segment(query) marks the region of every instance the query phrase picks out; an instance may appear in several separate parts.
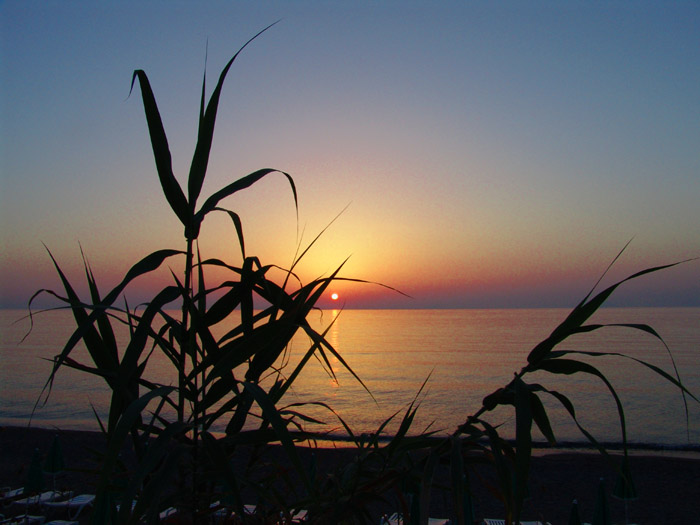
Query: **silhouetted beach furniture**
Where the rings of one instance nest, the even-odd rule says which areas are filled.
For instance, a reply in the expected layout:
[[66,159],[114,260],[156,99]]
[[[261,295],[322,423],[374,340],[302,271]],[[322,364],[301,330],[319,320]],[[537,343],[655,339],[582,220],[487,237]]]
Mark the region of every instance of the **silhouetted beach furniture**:
[[47,491],[21,499],[16,499],[11,502],[14,505],[19,505],[32,506],[43,505],[52,502],[58,501],[62,499],[72,497],[72,492],[70,491],[66,492],[50,490],[52,491]]
[[[8,487],[4,488],[0,494],[0,504],[2,507],[4,509],[11,506],[15,501],[21,498],[24,494],[24,487],[19,488],[15,489],[11,489]],[[7,518],[5,516],[0,514],[0,523]]]
[[572,505],[569,518],[568,525],[582,525],[580,517],[578,505],[578,501],[574,498]]
[[[230,506],[223,505],[219,502],[214,502],[211,506],[212,509],[216,509],[210,516],[213,523],[229,523],[232,518],[236,524],[236,513]],[[291,516],[285,516],[280,515],[279,520],[274,522],[280,524],[301,524],[306,522],[308,518],[308,511],[303,509],[295,510],[291,508]],[[251,517],[255,515],[258,510],[257,505],[247,504],[243,506],[245,515]],[[291,517],[291,521],[286,518]]]
[[[216,509],[210,516],[213,523],[229,523],[229,519],[234,519],[236,515],[235,511],[231,507],[224,505],[217,501],[211,504],[211,509]],[[286,521],[286,517],[281,517],[278,523],[283,524],[283,523],[300,524],[306,522],[308,515],[308,511],[303,509],[296,510],[292,509],[291,516],[291,521]],[[256,505],[248,504],[243,506],[245,515],[252,516],[256,514],[257,509]]]
[[4,488],[1,494],[0,499],[4,504],[7,501],[21,497],[24,493],[24,486],[16,489],[12,489],[8,488]]
[[43,467],[43,471],[52,475],[53,483],[53,490],[56,491],[56,475],[60,473],[65,469],[65,465],[62,451],[59,440],[58,435],[55,435],[45,462]]
[[[236,516],[236,512],[229,506],[218,501],[210,504],[210,508],[214,510],[211,517],[213,523],[227,523]],[[244,514],[252,516],[256,511],[256,506],[254,505],[248,504],[244,506]]]
[[[68,514],[69,519],[75,520],[84,508],[93,504],[96,497],[94,494],[82,494],[60,501],[55,501],[43,503],[43,506],[48,510],[65,510]],[[75,509],[75,513],[71,512]]]
[[605,480],[601,476],[599,483],[597,497],[593,514],[592,525],[611,525],[610,512],[605,485]]
[[[388,517],[382,517],[380,521],[380,525],[404,525],[404,521],[403,516],[399,513],[395,513]],[[428,525],[450,525],[450,519],[436,518],[428,518]]]
[[302,509],[298,510],[297,510],[292,513],[292,523],[302,523],[306,521],[307,519],[308,514],[307,510]]
[[23,514],[25,515],[16,516],[2,520],[0,523],[2,525],[39,525],[44,524],[45,520],[44,516],[37,515],[33,515]]
[[[506,520],[493,519],[485,518],[484,521],[484,525],[506,525]],[[548,522],[543,524],[541,521],[521,521],[519,525],[552,525]]]
[[39,494],[43,489],[43,473],[41,468],[39,448],[35,448],[33,455],[27,474],[27,478],[25,482],[23,494],[27,497],[12,502],[17,505],[24,505],[25,509],[25,515],[29,515],[30,506],[35,505],[41,502],[43,498],[56,498],[54,490],[49,493]]
[[173,507],[168,507],[159,513],[159,520],[168,522],[167,521],[168,518],[175,516],[178,512],[177,508]]
[[24,487],[17,489],[3,491],[3,505],[9,509],[18,508],[15,512],[20,511],[20,507],[24,507],[24,514],[7,517],[0,515],[0,525],[19,524],[40,524],[45,522],[45,516],[30,514],[29,509],[38,505],[42,502],[45,502],[52,498],[59,498],[69,494],[55,491],[49,491],[22,498],[26,492]]

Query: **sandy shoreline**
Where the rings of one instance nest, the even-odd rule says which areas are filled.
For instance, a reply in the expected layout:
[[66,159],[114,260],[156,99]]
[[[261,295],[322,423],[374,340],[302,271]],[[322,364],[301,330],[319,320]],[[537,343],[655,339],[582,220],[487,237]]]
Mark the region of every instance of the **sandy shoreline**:
[[[687,522],[696,519],[700,511],[700,453],[687,451],[635,450],[631,452],[631,467],[639,498],[628,503],[630,523],[658,524]],[[608,463],[597,452],[578,449],[555,450],[538,450],[532,461],[530,490],[532,495],[525,505],[524,519],[542,519],[555,524],[567,522],[572,499],[577,499],[583,520],[591,519],[599,478],[607,479],[608,494],[612,491],[615,475]],[[102,436],[95,432],[17,427],[0,427],[0,486],[20,487],[26,478],[26,472],[35,449],[46,455],[54,436],[59,435],[67,467],[72,470],[60,475],[59,484],[78,492],[90,492],[94,486],[94,478],[84,472],[95,465],[90,450],[101,449],[104,445]],[[500,504],[474,475],[472,485],[478,518],[489,517],[502,517]],[[351,459],[352,449],[320,449],[316,451],[319,467],[330,469]],[[432,516],[449,516],[449,503],[444,495],[437,494],[432,500]],[[624,523],[624,503],[610,497],[612,519],[618,523]],[[45,483],[50,484],[52,479],[46,475]]]

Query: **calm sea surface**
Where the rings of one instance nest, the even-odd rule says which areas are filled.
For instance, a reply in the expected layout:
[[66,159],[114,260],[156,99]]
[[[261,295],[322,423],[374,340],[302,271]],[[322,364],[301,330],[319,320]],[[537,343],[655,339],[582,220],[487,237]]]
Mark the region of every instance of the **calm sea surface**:
[[[330,360],[339,381],[334,381],[317,361],[311,361],[286,399],[287,403],[322,401],[332,406],[357,432],[371,431],[394,412],[405,410],[429,375],[413,430],[431,427],[448,433],[478,409],[484,396],[507,383],[525,363],[529,350],[555,327],[569,312],[564,309],[523,309],[515,310],[345,310],[326,335],[373,394],[374,400],[337,360]],[[25,425],[50,370],[50,358],[59,352],[72,331],[72,318],[68,312],[47,312],[36,317],[33,331],[23,343],[19,342],[30,326],[27,320],[17,322],[26,312],[18,310],[0,310],[0,425]],[[700,444],[700,404],[689,399],[689,439],[682,397],[676,388],[634,361],[605,357],[594,361],[616,387],[625,407],[630,441],[645,444],[683,446]],[[646,323],[652,325],[669,345],[686,386],[700,399],[700,308],[612,308],[599,311],[591,322],[610,323]],[[102,380],[68,369],[60,371],[47,404],[38,408],[32,421],[35,426],[94,430],[98,428],[92,408],[105,415],[110,395]],[[583,425],[602,441],[621,441],[615,403],[602,382],[593,376],[561,378],[542,373],[529,379],[570,396]],[[651,363],[673,373],[671,360],[662,343],[647,334],[624,328],[613,328],[575,337],[560,348],[620,352]],[[545,398],[558,440],[582,443],[585,439],[556,402]],[[168,360],[157,353],[149,361],[146,376],[167,384],[176,382]],[[511,411],[501,410],[490,416],[493,424],[503,423],[506,436],[515,422]],[[289,368],[309,346],[308,337],[301,335],[294,338]],[[331,310],[310,316],[319,331],[325,328],[339,312]],[[307,409],[339,434],[343,433],[334,416],[326,411]],[[71,355],[89,363],[82,347]],[[117,335],[123,342],[126,332]]]

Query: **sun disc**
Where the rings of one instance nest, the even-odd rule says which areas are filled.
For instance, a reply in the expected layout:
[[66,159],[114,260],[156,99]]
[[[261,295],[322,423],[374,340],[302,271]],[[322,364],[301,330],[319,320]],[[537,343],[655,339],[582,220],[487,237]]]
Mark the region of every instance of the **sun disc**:
[[332,293],[331,295],[331,299],[335,301],[338,300],[339,296],[337,293]]

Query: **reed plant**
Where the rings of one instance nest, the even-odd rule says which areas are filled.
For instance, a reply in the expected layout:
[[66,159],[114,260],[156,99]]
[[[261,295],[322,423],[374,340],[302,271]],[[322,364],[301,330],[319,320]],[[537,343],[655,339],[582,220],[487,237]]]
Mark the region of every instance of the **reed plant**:
[[[287,505],[271,488],[232,470],[229,460],[238,448],[262,447],[273,441],[280,441],[308,495],[316,490],[298,456],[291,431],[312,420],[303,414],[303,405],[283,406],[283,398],[311,358],[317,358],[333,377],[329,353],[357,377],[326,337],[311,327],[306,318],[331,282],[337,280],[342,264],[329,275],[302,285],[293,270],[316,240],[299,253],[290,268],[264,263],[246,252],[242,222],[236,212],[223,206],[224,199],[257,183],[264,178],[276,174],[285,177],[297,208],[297,191],[291,174],[266,167],[233,181],[198,204],[207,171],[219,101],[226,75],[241,51],[269,26],[245,43],[224,67],[207,102],[205,81],[202,86],[197,141],[184,191],[173,172],[169,145],[156,100],[146,73],[140,69],[133,72],[131,89],[139,85],[157,171],[164,196],[184,231],[184,249],[161,249],[148,254],[129,269],[119,284],[106,294],[101,294],[87,259],[83,258],[90,298],[82,300],[49,250],[64,291],[41,289],[30,299],[30,305],[39,294],[51,294],[72,311],[76,328],[55,359],[42,396],[47,399],[55,376],[63,366],[101,377],[112,391],[107,421],[97,420],[109,443],[102,461],[92,523],[129,523],[141,520],[156,521],[163,507],[174,506],[193,523],[205,521],[215,500],[225,496],[239,516],[244,515],[242,490],[256,490],[258,499],[268,501],[277,513]],[[202,258],[197,241],[206,218],[214,212],[227,214],[235,229],[242,262],[238,265],[218,258]],[[181,274],[172,273],[172,282],[144,304],[131,309],[123,294],[136,278],[146,278],[165,265],[181,264]],[[164,354],[178,377],[174,385],[160,384],[146,376],[147,365],[154,351]],[[298,331],[305,332],[311,343],[293,370],[286,370],[290,341]],[[119,458],[128,440],[136,455],[136,468],[128,471]],[[127,326],[130,335],[125,348],[118,348],[114,322]],[[73,357],[73,351],[82,340],[92,362],[82,363]],[[213,268],[227,277],[211,285],[208,276]],[[215,425],[224,428],[223,436],[215,437],[211,430]],[[221,337],[213,334],[220,325],[227,328]],[[281,282],[271,274],[284,270]],[[179,308],[180,316],[172,316],[172,308]]]
[[[44,293],[57,298],[73,315],[77,326],[55,360],[40,400],[47,401],[55,375],[65,366],[102,378],[112,392],[106,422],[95,414],[108,443],[101,461],[92,524],[156,522],[165,508],[176,508],[181,523],[205,523],[224,508],[233,509],[236,519],[264,523],[290,522],[297,510],[305,509],[312,523],[363,523],[378,520],[373,510],[378,502],[394,501],[409,523],[427,523],[435,471],[439,464],[449,464],[454,523],[472,523],[475,512],[470,493],[470,473],[474,464],[486,462],[494,467],[507,523],[518,523],[527,491],[534,425],[553,446],[557,440],[541,397],[549,395],[563,406],[586,438],[605,456],[608,452],[579,421],[574,404],[562,393],[530,380],[531,374],[542,371],[557,376],[586,375],[602,381],[616,402],[624,454],[618,467],[623,484],[630,489],[625,412],[617,392],[602,371],[580,357],[616,356],[637,361],[677,387],[685,396],[698,401],[683,385],[676,369],[671,373],[630,356],[605,352],[579,352],[563,347],[570,336],[608,328],[588,321],[622,283],[674,265],[645,269],[595,294],[591,291],[553,332],[530,352],[522,369],[503,387],[485,397],[481,406],[447,437],[438,437],[430,431],[413,432],[411,428],[419,403],[419,396],[408,406],[391,440],[380,439],[397,414],[388,417],[371,435],[358,435],[338,416],[355,447],[355,460],[333,472],[321,473],[302,461],[296,443],[316,435],[305,431],[305,423],[318,421],[304,414],[304,404],[285,404],[285,395],[313,356],[333,375],[329,354],[361,381],[322,332],[315,331],[306,319],[322,295],[338,276],[343,264],[328,276],[302,284],[294,270],[315,240],[286,268],[264,262],[246,252],[242,221],[235,211],[224,207],[223,200],[269,176],[283,176],[298,207],[294,177],[283,171],[265,167],[232,182],[199,202],[207,170],[219,101],[226,75],[242,50],[269,27],[246,42],[223,68],[208,102],[203,81],[196,146],[184,190],[174,175],[168,141],[147,73],[135,70],[130,89],[139,86],[161,190],[184,232],[183,248],[154,250],[131,267],[116,286],[102,295],[88,262],[83,258],[89,298],[82,299],[49,250],[63,290],[40,289],[29,302]],[[234,226],[241,263],[201,256],[197,241],[208,217],[214,212],[225,214]],[[131,308],[124,296],[134,279],[151,277],[160,267],[180,265],[180,273],[171,272],[171,282],[144,304]],[[174,384],[162,384],[148,377],[147,364],[155,352],[165,355],[177,378]],[[515,414],[515,441],[501,438],[498,424],[487,418],[495,407],[511,406]],[[280,442],[293,472],[259,462],[259,452],[274,442]],[[293,370],[287,370],[290,340],[300,331],[311,341]],[[619,325],[665,342],[651,326],[630,323]],[[125,347],[119,347],[115,333],[116,325],[124,325],[130,333]],[[80,341],[86,348],[91,362],[78,362],[73,353]],[[256,514],[246,514],[243,499],[251,494],[258,503]],[[133,450],[136,462],[129,466],[120,455],[126,447]],[[246,468],[234,468],[232,460],[242,453]],[[212,269],[226,277],[211,282]],[[211,432],[216,426],[225,429],[220,436]],[[322,400],[314,404],[335,412]],[[224,335],[214,335],[225,325]],[[281,269],[283,278],[273,278]]]
[[[601,369],[588,362],[606,356],[632,361],[651,370],[663,380],[669,382],[679,389],[685,409],[687,427],[688,423],[688,397],[695,402],[700,402],[683,384],[673,356],[667,344],[654,328],[649,325],[631,322],[625,323],[603,324],[588,322],[592,315],[600,308],[619,286],[628,281],[687,262],[683,261],[642,270],[595,293],[596,289],[607,272],[627,247],[627,244],[615,258],[593,288],[555,329],[549,336],[535,346],[527,356],[527,363],[514,376],[510,382],[485,397],[480,408],[466,419],[445,443],[439,446],[444,450],[455,447],[458,439],[462,454],[453,455],[453,489],[455,493],[463,491],[468,495],[468,477],[462,466],[467,460],[485,456],[494,467],[499,481],[500,496],[505,508],[506,523],[519,523],[524,501],[528,493],[528,481],[533,443],[532,435],[533,427],[537,428],[551,446],[557,446],[555,433],[542,400],[543,396],[550,396],[564,408],[583,435],[611,464],[618,474],[617,489],[623,495],[632,496],[635,492],[629,464],[628,445],[624,407],[614,386]],[[589,376],[602,382],[615,402],[618,414],[623,455],[619,463],[611,457],[605,447],[580,423],[574,403],[565,394],[530,379],[537,371],[557,376]],[[571,350],[565,346],[571,336],[611,328],[619,327],[644,333],[656,339],[669,356],[673,371],[669,373],[657,366],[629,355],[615,352]],[[499,406],[513,407],[515,423],[515,441],[510,443],[500,436],[496,425],[485,417]],[[473,509],[469,497],[455,507],[457,523],[468,523]]]

